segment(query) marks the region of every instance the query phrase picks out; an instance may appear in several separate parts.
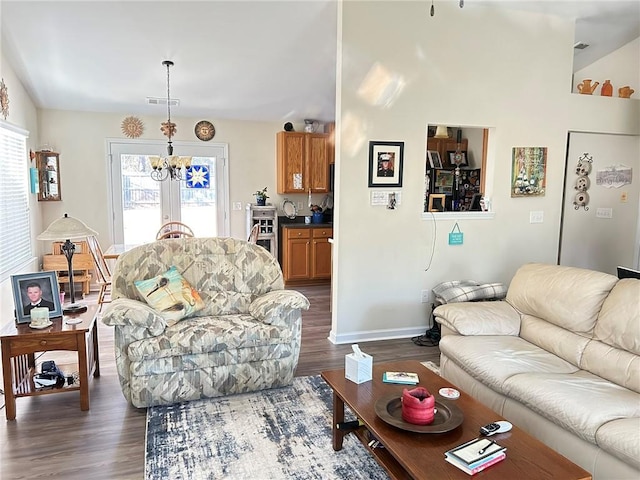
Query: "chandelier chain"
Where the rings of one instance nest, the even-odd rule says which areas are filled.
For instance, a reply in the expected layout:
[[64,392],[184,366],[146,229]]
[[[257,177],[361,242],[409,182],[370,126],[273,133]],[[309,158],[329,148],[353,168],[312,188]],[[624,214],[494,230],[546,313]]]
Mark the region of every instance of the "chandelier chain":
[[168,139],[169,137],[169,142],[171,142],[172,135],[171,122],[171,111],[170,107],[171,103],[170,96],[170,66],[174,63],[172,62],[167,61],[166,63],[167,69],[167,108],[168,114],[169,132]]

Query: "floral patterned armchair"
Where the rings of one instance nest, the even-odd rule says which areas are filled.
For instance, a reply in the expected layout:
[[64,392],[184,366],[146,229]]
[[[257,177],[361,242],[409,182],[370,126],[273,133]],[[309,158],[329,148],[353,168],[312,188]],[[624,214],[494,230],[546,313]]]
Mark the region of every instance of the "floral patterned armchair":
[[[146,407],[284,386],[291,383],[298,361],[301,337],[301,310],[309,308],[308,299],[298,292],[284,289],[282,273],[277,260],[261,246],[230,238],[181,238],[162,240],[137,247],[119,257],[112,278],[112,300],[101,321],[115,328],[115,352],[117,369],[124,397],[135,407]],[[154,277],[168,270],[173,265],[200,295],[205,305],[203,309],[173,325],[141,298],[133,282]]]

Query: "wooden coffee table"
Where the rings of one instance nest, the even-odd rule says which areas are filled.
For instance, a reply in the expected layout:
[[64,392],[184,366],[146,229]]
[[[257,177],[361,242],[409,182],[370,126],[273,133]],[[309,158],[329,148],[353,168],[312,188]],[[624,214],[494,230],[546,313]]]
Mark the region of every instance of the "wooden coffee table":
[[[353,432],[393,479],[466,479],[470,476],[444,461],[444,453],[454,447],[479,436],[479,427],[503,418],[462,391],[459,400],[446,400],[437,393],[441,387],[457,387],[414,360],[389,363],[373,364],[373,380],[358,385],[345,378],[343,369],[322,372],[322,377],[333,390],[333,450],[341,450],[345,433],[336,429],[336,424],[345,420],[344,405],[348,406],[364,425]],[[390,425],[377,416],[375,409],[376,399],[396,393],[399,397],[406,386],[382,383],[382,376],[384,371],[406,371],[418,373],[421,386],[426,388],[440,400],[454,404],[463,411],[464,419],[460,426],[446,433],[435,434],[409,432]],[[514,426],[510,432],[495,435],[490,438],[507,448],[507,456],[505,460],[478,474],[481,478],[508,479],[536,479],[591,480],[590,474],[528,434]],[[367,446],[372,436],[379,440],[385,447],[372,449]]]

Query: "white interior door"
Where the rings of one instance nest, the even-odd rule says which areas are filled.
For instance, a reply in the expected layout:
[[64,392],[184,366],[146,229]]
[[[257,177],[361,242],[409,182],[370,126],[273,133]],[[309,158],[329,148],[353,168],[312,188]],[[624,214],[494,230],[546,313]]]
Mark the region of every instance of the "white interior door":
[[192,156],[192,166],[181,181],[167,179],[159,182],[152,179],[150,175],[152,169],[148,156],[162,154],[166,148],[165,142],[133,141],[108,141],[108,148],[111,162],[110,175],[111,204],[113,224],[113,243],[140,244],[155,240],[157,232],[163,224],[169,221],[179,221],[188,225],[198,237],[229,236],[229,218],[227,144],[211,144],[205,145],[174,142],[175,152],[182,156]]
[[[569,144],[565,184],[565,193],[559,255],[559,264],[590,269],[615,274],[618,265],[637,269],[640,244],[639,228],[640,224],[640,182],[635,178],[640,167],[640,137],[619,135],[571,132],[569,138]],[[577,161],[586,153],[592,159],[587,191],[588,199],[587,209],[573,204],[579,191],[576,187],[578,176],[576,172]],[[615,171],[631,169],[630,183],[618,182]]]

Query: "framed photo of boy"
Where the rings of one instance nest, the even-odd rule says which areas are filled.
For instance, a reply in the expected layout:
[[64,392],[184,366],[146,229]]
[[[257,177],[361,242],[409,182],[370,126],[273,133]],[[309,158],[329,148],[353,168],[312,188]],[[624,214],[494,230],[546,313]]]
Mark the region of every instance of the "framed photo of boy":
[[368,187],[402,187],[403,156],[404,142],[369,141],[369,168]]
[[14,299],[16,320],[17,324],[28,323],[31,321],[31,309],[38,307],[45,307],[49,309],[49,318],[59,317],[62,316],[62,308],[57,278],[55,271],[45,271],[11,276],[12,287]]

